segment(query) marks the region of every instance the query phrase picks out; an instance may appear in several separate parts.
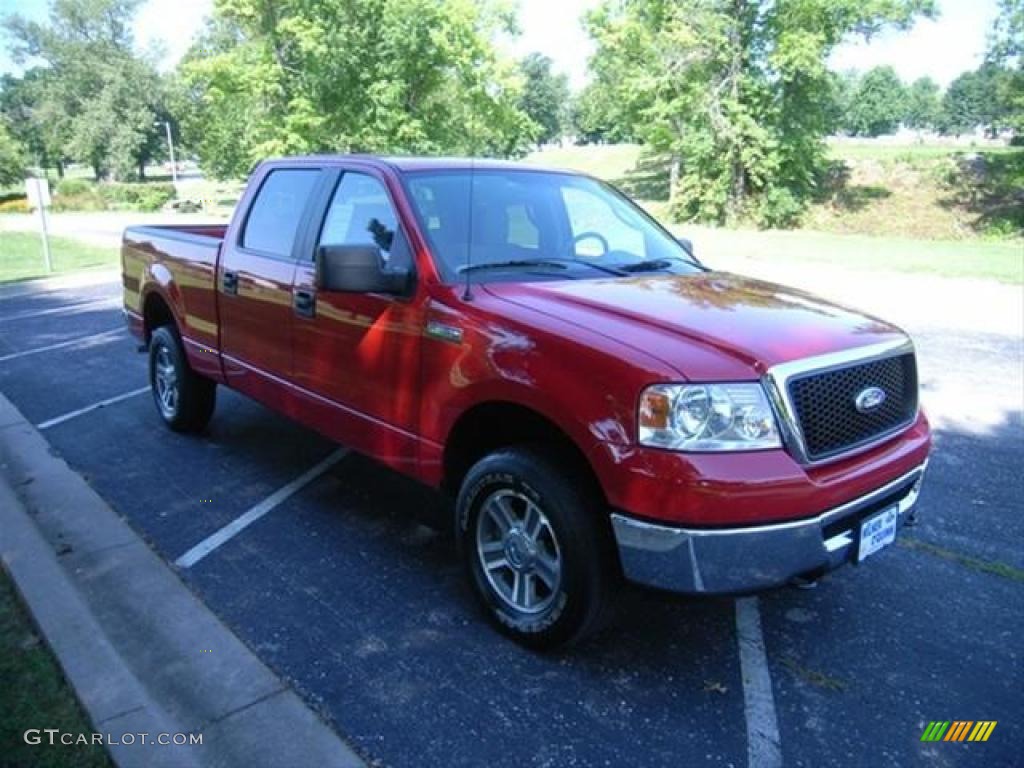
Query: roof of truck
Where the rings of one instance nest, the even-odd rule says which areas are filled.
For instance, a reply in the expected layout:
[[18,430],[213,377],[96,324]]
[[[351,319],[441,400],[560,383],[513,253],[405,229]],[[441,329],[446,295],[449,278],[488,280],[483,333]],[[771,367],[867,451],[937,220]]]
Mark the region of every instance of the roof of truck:
[[296,156],[275,158],[271,162],[285,164],[289,162],[302,163],[335,163],[347,160],[357,160],[361,162],[389,166],[401,172],[407,172],[429,170],[463,170],[467,169],[486,170],[522,170],[575,173],[569,170],[513,161],[488,158],[407,156],[395,155],[386,156],[366,154],[323,154],[319,155]]

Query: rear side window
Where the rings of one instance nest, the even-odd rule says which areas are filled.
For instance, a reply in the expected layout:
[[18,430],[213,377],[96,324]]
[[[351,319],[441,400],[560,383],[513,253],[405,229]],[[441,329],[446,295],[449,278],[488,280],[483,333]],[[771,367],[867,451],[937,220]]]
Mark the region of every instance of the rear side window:
[[282,169],[271,172],[264,181],[251,207],[243,234],[242,243],[243,247],[277,256],[290,257],[299,222],[321,171],[313,169]]

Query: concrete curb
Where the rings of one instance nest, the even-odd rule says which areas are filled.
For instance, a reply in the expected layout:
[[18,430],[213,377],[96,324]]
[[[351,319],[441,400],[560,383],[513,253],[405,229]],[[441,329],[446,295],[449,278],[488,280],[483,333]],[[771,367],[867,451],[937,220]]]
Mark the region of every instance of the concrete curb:
[[364,763],[288,686],[272,672],[184,585],[168,565],[65,463],[7,399],[0,394],[0,557],[98,733],[111,734],[113,743],[123,734],[203,734],[201,746],[122,744],[107,746],[118,767],[268,766],[307,765],[353,768]]

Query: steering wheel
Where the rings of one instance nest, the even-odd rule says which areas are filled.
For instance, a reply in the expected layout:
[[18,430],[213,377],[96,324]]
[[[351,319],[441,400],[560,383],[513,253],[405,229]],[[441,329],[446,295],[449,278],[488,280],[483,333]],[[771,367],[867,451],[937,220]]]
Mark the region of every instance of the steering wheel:
[[599,241],[602,247],[602,252],[599,256],[605,256],[609,251],[609,244],[607,239],[599,233],[594,231],[586,231],[574,237],[572,242],[573,248],[573,256],[577,255],[576,246],[582,241],[592,239]]

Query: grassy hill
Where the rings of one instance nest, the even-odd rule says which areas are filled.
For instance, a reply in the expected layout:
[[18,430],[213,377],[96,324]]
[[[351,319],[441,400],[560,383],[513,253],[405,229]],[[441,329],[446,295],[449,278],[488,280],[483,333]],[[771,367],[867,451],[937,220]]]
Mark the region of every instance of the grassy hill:
[[[803,228],[817,231],[936,240],[954,240],[979,238],[1016,239],[1024,237],[1024,149],[989,149],[975,150],[928,145],[887,146],[870,143],[846,142],[832,145],[832,167],[816,201],[803,219]],[[636,145],[592,145],[548,149],[529,156],[528,162],[580,170],[615,183],[657,215],[665,216],[668,197],[667,162]]]
[[574,146],[544,150],[527,157],[527,162],[582,171],[615,183],[674,230],[689,236],[706,257],[760,261],[767,263],[786,262],[820,263],[861,270],[905,272],[996,280],[1011,284],[1024,284],[1024,150],[985,150],[979,153],[934,146],[894,147],[849,143],[833,146],[833,172],[826,187],[805,216],[802,229],[785,231],[734,230],[667,222],[668,170],[666,162],[635,145]]

